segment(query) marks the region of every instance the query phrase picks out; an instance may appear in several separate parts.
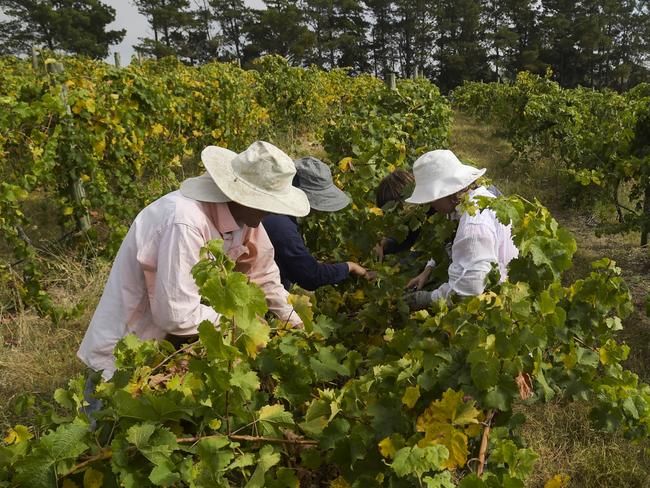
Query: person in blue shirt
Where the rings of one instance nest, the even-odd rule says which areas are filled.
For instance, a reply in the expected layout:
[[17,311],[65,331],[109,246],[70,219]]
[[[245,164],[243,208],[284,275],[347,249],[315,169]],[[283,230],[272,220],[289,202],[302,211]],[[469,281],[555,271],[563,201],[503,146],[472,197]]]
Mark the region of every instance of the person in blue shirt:
[[[355,262],[324,263],[317,260],[307,248],[300,232],[296,218],[284,215],[269,215],[263,219],[263,224],[275,250],[275,260],[280,272],[282,283],[288,290],[294,283],[305,289],[312,291],[322,286],[336,284],[347,279],[352,274],[370,279],[374,274]],[[348,206],[351,200],[346,194],[334,185],[329,167],[315,157],[305,157],[294,161],[297,172],[292,184],[307,195],[311,209],[323,212],[336,212]]]

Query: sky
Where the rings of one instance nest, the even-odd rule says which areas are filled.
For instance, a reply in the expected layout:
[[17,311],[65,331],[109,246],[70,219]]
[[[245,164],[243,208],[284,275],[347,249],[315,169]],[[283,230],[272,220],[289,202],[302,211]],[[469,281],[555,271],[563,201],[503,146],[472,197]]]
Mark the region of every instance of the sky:
[[[107,27],[110,29],[126,29],[126,35],[120,44],[111,46],[108,61],[113,63],[113,52],[119,52],[121,56],[122,64],[125,65],[129,64],[132,54],[134,53],[133,46],[138,43],[140,37],[154,36],[152,32],[148,27],[146,19],[139,13],[137,9],[130,0],[102,0],[102,2],[111,6],[116,10],[116,20]],[[244,0],[247,5],[254,8],[263,8],[264,4],[262,0]]]

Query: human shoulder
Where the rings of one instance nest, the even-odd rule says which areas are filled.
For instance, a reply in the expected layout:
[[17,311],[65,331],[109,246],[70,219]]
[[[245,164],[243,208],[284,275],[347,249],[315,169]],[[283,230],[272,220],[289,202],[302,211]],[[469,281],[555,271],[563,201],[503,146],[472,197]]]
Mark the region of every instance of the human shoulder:
[[296,221],[290,217],[285,215],[274,214],[268,216],[264,218],[262,222],[264,227],[269,234],[279,232],[297,232],[298,225]]
[[[482,225],[490,227],[494,227],[494,220],[495,214],[493,210],[487,208],[480,211],[478,211],[472,214],[468,212],[463,212],[460,218],[459,225]],[[492,199],[496,198],[494,194],[490,192],[487,188],[480,186],[470,191],[469,195],[472,202],[477,203],[479,197],[484,197]]]
[[208,217],[205,213],[201,203],[195,200],[185,197],[178,191],[174,191],[165,195],[152,203],[148,206],[138,215],[138,219],[143,223],[147,223],[160,228],[167,227],[177,224],[199,229],[204,227],[208,221]]

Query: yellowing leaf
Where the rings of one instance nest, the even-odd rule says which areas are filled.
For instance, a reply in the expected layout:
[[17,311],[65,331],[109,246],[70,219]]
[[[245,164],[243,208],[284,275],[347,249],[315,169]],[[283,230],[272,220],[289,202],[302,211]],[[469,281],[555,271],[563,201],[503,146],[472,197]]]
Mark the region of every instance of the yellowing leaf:
[[91,98],[89,98],[84,102],[84,106],[86,110],[90,113],[95,113],[96,106],[95,105],[95,100]]
[[155,123],[151,128],[151,133],[153,136],[157,136],[164,133],[164,127],[159,123]]
[[618,363],[627,359],[630,349],[626,344],[619,345],[612,339],[608,339],[606,343],[598,349],[600,362],[604,365],[609,365]]
[[73,207],[69,206],[67,206],[63,208],[63,215],[67,216],[72,215],[74,210]]
[[473,403],[463,401],[464,395],[462,391],[456,392],[449,388],[443,395],[442,399],[434,402],[417,418],[416,427],[419,432],[424,432],[425,436],[418,445],[423,448],[429,445],[437,444],[445,446],[449,452],[449,457],[445,462],[444,467],[451,469],[458,466],[464,466],[467,460],[468,452],[468,435],[476,435],[479,419],[481,412],[474,407]]
[[338,166],[341,172],[346,172],[350,170],[353,159],[352,157],[345,157],[339,161]]
[[409,408],[413,408],[417,401],[420,397],[420,389],[418,384],[414,387],[407,387],[405,392],[402,398],[402,403]]
[[563,474],[557,474],[550,479],[545,483],[544,488],[566,488],[570,480],[570,476]]
[[21,425],[17,425],[13,428],[10,428],[6,437],[3,439],[6,444],[10,445],[19,443],[33,438],[33,434],[31,434],[26,426]]
[[464,427],[473,424],[478,424],[481,412],[475,408],[472,403],[467,403],[463,401],[464,395],[462,391],[456,392],[449,388],[443,395],[442,400],[434,401],[430,405],[417,420],[417,428],[419,432],[425,432],[428,425],[438,423],[449,423],[457,427]]
[[392,441],[390,437],[386,437],[381,441],[378,444],[379,449],[381,454],[384,458],[393,458],[397,450]]
[[370,212],[375,215],[381,217],[385,214],[383,212],[380,208],[376,207],[373,207],[369,209]]
[[221,427],[222,423],[220,419],[215,419],[211,421],[210,421],[208,425],[211,429],[216,431],[217,430]]
[[330,488],[350,488],[350,486],[345,479],[341,476],[330,482]]
[[83,481],[83,488],[101,488],[103,485],[104,474],[92,468],[90,468],[85,471]]
[[450,424],[441,424],[432,425],[430,430],[428,430],[426,436],[418,443],[418,447],[424,448],[429,445],[441,445],[447,448],[449,455],[448,459],[441,465],[447,469],[451,469],[464,466],[467,461],[468,455],[468,438],[462,431],[455,428]]
[[284,410],[284,406],[281,404],[275,404],[273,405],[267,405],[260,408],[258,413],[260,421],[265,422],[274,423],[279,425],[284,424],[293,425],[293,419],[291,413]]
[[43,147],[33,146],[30,145],[30,150],[34,159],[35,160],[41,157],[44,151]]
[[106,142],[104,138],[97,140],[93,143],[93,148],[96,154],[99,155],[103,155],[104,151],[106,147]]

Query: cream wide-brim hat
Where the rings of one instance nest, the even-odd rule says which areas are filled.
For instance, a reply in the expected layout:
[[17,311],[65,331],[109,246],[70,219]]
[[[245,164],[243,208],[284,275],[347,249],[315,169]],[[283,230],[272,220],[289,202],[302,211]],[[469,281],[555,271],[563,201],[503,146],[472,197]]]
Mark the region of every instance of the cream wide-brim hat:
[[227,149],[215,146],[208,146],[201,152],[201,159],[208,174],[182,181],[180,191],[186,197],[205,202],[224,202],[233,201],[244,206],[272,213],[300,217],[307,215],[310,210],[308,199],[304,192],[292,186],[292,181],[296,171],[295,166],[291,158],[278,148],[269,143],[257,140],[247,148],[243,153],[237,154]]
[[426,153],[416,160],[413,167],[413,172],[416,184],[412,195],[404,201],[409,203],[420,204],[429,203],[453,194],[466,188],[486,173],[486,169],[480,169],[464,164],[449,150],[435,150]]

